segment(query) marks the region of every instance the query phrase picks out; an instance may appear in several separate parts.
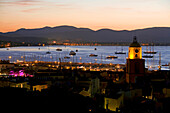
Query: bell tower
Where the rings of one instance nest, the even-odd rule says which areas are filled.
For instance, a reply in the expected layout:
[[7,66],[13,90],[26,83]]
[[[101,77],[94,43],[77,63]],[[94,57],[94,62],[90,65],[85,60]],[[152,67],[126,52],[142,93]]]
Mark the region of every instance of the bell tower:
[[137,41],[136,35],[135,37],[134,35],[133,41],[130,45],[129,48],[128,57],[126,61],[126,82],[129,83],[136,83],[136,78],[139,76],[144,76],[145,72],[145,61],[146,60],[142,59],[142,48],[138,42]]
[[134,43],[131,43],[129,48],[128,59],[142,59],[142,48],[138,42],[137,41],[136,35],[135,37],[134,35],[133,42]]

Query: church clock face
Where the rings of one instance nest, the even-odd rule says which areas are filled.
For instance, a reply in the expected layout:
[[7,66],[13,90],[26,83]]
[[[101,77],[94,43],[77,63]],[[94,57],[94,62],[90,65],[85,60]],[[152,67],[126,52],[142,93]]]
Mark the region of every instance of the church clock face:
[[138,53],[140,51],[137,49],[135,49],[135,52]]

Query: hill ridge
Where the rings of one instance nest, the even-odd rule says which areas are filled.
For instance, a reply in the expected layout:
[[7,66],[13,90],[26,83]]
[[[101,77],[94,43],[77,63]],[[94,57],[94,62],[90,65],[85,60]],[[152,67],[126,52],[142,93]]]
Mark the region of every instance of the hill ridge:
[[15,31],[11,32],[1,33],[0,31],[0,40],[15,41],[14,38],[18,41],[24,41],[26,42],[32,40],[34,41],[34,38],[39,38],[40,43],[42,39],[43,40],[53,40],[60,41],[69,40],[75,42],[81,41],[90,42],[131,42],[132,39],[135,34],[137,36],[139,41],[142,42],[164,43],[170,43],[170,27],[152,27],[140,29],[130,30],[114,30],[112,29],[104,28],[97,30],[93,30],[89,28],[78,27],[66,25],[61,25],[63,26],[58,26],[52,27],[46,26],[41,28],[37,28],[31,29],[21,28]]

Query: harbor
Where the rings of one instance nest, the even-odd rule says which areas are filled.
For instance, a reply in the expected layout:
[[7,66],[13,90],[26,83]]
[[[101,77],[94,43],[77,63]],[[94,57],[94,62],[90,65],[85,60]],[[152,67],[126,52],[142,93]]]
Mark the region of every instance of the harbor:
[[[52,46],[27,46],[15,47],[11,47],[7,49],[5,48],[1,48],[0,51],[0,59],[3,60],[8,60],[12,63],[33,62],[49,62],[58,63],[62,62],[61,64],[82,64],[100,64],[105,65],[103,64],[111,65],[109,64],[115,65],[119,64],[120,65],[125,65],[128,52],[128,46],[123,46],[124,50],[123,51],[123,54],[118,54],[115,52],[122,52],[121,50],[122,46],[60,46],[54,45]],[[143,46],[142,49],[143,51],[142,56],[146,61],[144,66],[150,70],[154,70],[158,69],[158,66],[161,66],[163,70],[169,70],[169,62],[170,62],[168,58],[170,57],[170,46],[154,46],[154,51],[158,53],[154,54],[145,54],[144,52],[146,52],[145,48],[147,47]],[[74,54],[70,54],[71,50]]]
[[[79,48],[75,47],[65,47],[59,46],[56,50],[56,46],[50,47],[17,47],[20,49],[14,48],[8,48],[8,50],[1,50],[4,54],[5,58],[1,56],[0,65],[0,85],[3,96],[12,97],[20,97],[20,95],[30,97],[34,96],[38,97],[43,96],[43,102],[38,104],[41,106],[48,103],[50,108],[51,104],[47,101],[51,98],[57,102],[62,110],[66,107],[60,104],[69,102],[72,104],[71,108],[78,107],[78,108],[83,107],[85,111],[95,111],[112,112],[129,113],[138,110],[140,107],[148,105],[154,107],[142,109],[142,112],[149,111],[153,113],[159,109],[159,111],[167,111],[168,102],[161,99],[167,99],[170,97],[169,93],[169,68],[165,69],[161,67],[169,67],[169,63],[162,65],[165,62],[169,62],[166,58],[169,54],[164,55],[163,53],[168,51],[160,51],[156,50],[159,54],[149,52],[147,55],[153,55],[153,58],[142,58],[143,51],[141,45],[137,42],[137,38],[135,37],[125,52],[121,51],[114,53],[114,47],[99,47],[101,46],[94,47],[92,46]],[[87,105],[80,105],[83,99]],[[158,66],[157,68],[153,68],[154,65]],[[75,99],[71,97],[75,95]],[[32,97],[30,101],[34,101]],[[157,104],[161,104],[161,106],[157,106]],[[108,50],[112,48],[111,52]],[[123,54],[127,52],[127,55]],[[131,106],[128,106],[130,102]],[[113,105],[117,104],[117,106]]]

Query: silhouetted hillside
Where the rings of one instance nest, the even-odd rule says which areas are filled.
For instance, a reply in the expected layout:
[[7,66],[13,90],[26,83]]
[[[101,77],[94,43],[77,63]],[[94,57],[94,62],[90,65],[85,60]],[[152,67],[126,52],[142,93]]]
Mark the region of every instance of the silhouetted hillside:
[[170,27],[157,27],[141,29],[134,30],[130,31],[126,30],[119,31],[108,29],[101,29],[96,31],[86,28],[79,28],[72,26],[58,26],[56,27],[48,27],[33,29],[27,29],[23,28],[16,30],[18,31],[4,33],[0,33],[0,40],[11,41],[17,41],[23,42],[21,41],[28,42],[37,42],[37,41],[41,42],[49,40],[53,40],[62,41],[69,40],[75,42],[73,41],[80,42],[78,41],[93,42],[131,42],[132,40],[132,38],[135,34],[138,38],[139,42],[145,42],[152,43],[150,42],[157,43],[170,43]]

